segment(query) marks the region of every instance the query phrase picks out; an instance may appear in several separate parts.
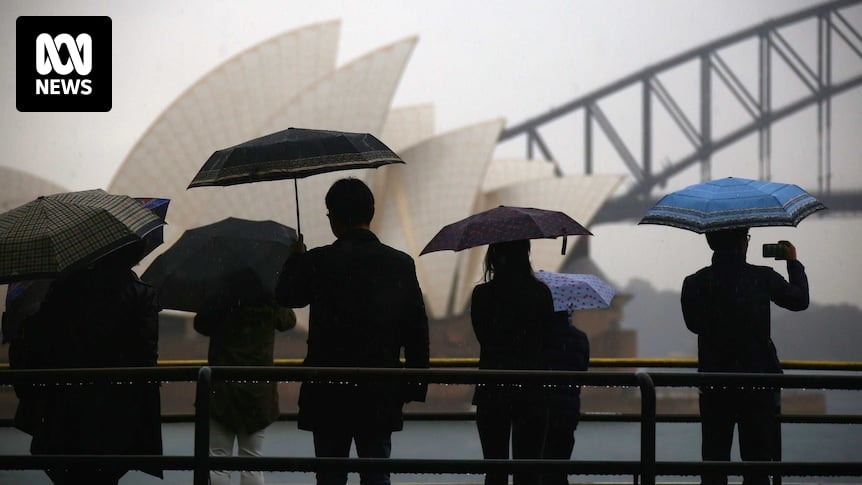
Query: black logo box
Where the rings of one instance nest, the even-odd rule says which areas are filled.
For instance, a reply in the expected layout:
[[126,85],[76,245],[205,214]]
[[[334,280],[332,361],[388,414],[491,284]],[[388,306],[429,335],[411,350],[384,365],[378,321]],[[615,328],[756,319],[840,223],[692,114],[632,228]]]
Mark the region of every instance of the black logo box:
[[[111,47],[112,35],[112,23],[109,16],[56,16],[50,17],[22,16],[17,18],[16,27],[16,98],[18,112],[103,112],[110,111],[112,106],[112,51]],[[92,70],[87,76],[80,76],[74,71],[64,76],[53,72],[44,76],[38,73],[36,67],[36,38],[45,32],[53,37],[63,33],[70,35],[74,38],[83,33],[89,34],[92,40]],[[69,82],[88,80],[91,92],[87,94],[36,94],[37,80],[60,79]],[[69,54],[64,46],[60,51],[61,59],[68,62]]]

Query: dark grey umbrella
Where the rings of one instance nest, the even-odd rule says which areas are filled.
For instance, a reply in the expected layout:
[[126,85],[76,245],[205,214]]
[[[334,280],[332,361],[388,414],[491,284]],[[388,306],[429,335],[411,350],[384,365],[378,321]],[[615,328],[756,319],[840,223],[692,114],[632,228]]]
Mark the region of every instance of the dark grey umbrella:
[[152,262],[141,278],[159,290],[159,303],[165,308],[193,312],[197,312],[216,302],[236,297],[241,288],[237,288],[239,281],[255,280],[266,292],[273,292],[281,266],[288,256],[288,248],[298,237],[293,229],[273,221],[254,221],[236,218],[228,218],[218,222],[185,231],[175,243]]
[[207,186],[224,186],[263,181],[294,179],[297,209],[297,230],[299,233],[299,204],[297,179],[321,173],[354,169],[373,168],[392,163],[404,163],[399,156],[371,134],[311,129],[290,128],[260,137],[213,153],[191,182],[188,188]]

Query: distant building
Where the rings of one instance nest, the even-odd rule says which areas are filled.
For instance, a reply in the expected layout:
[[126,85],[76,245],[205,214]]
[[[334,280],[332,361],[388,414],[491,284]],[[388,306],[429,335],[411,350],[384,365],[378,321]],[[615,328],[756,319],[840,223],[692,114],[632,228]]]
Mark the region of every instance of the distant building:
[[[295,227],[294,185],[290,180],[223,187],[186,189],[190,180],[213,151],[292,126],[373,133],[395,150],[407,164],[318,175],[302,179],[298,183],[303,235],[311,247],[332,242],[322,196],[334,180],[348,175],[366,180],[375,193],[378,208],[372,227],[384,242],[413,255],[431,317],[448,318],[464,312],[471,288],[481,276],[480,264],[484,248],[459,253],[445,252],[419,256],[419,252],[441,227],[476,212],[501,204],[563,210],[586,226],[622,180],[622,175],[582,175],[557,177],[548,162],[492,159],[505,120],[496,119],[438,134],[435,129],[433,104],[394,108],[390,104],[417,38],[411,37],[387,45],[343,66],[335,66],[340,23],[333,21],[308,26],[270,39],[239,54],[202,77],[165,109],[131,150],[108,188],[109,192],[165,197],[172,199],[165,234],[165,249],[186,229],[214,222],[229,216],[256,219],[270,219]],[[534,244],[533,259],[536,267],[556,272],[565,262],[557,242],[539,241]]]

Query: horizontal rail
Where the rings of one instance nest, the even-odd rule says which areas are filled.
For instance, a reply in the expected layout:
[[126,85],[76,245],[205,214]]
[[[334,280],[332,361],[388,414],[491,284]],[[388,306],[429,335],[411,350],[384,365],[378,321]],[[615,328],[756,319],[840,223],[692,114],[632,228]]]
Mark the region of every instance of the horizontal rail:
[[138,381],[183,382],[196,381],[199,369],[190,367],[174,367],[161,366],[155,367],[90,368],[68,369],[7,369],[0,371],[0,385],[28,384],[75,383],[86,382],[111,383]]
[[862,375],[856,375],[768,374],[728,373],[674,373],[656,372],[650,374],[657,387],[693,387],[738,388],[783,388],[806,389],[857,390],[862,389]]
[[[623,358],[615,357],[599,357],[590,359],[589,368],[697,368],[697,358],[667,358],[627,357]],[[788,360],[782,360],[781,365],[784,370],[855,371],[862,371],[862,361]],[[478,367],[478,358],[472,357],[459,357],[455,358],[432,358],[430,362],[432,368],[443,368]],[[201,367],[207,365],[207,359],[167,359],[158,361],[159,367]],[[302,366],[304,359],[292,358],[290,359],[275,359],[274,365],[281,367],[295,367]],[[0,363],[0,371],[9,369],[8,364]]]
[[[489,471],[517,471],[558,469],[570,474],[633,475],[646,485],[654,484],[657,475],[694,475],[710,470],[733,474],[754,471],[787,475],[824,476],[862,476],[862,462],[817,463],[797,462],[656,462],[655,457],[655,425],[659,418],[655,408],[655,387],[716,387],[841,389],[862,390],[862,375],[762,374],[677,372],[652,372],[495,370],[460,368],[411,369],[399,368],[357,368],[282,366],[260,367],[212,367],[166,366],[147,368],[5,370],[0,373],[0,385],[31,383],[46,385],[53,382],[64,384],[103,382],[122,384],[137,382],[197,380],[194,456],[95,456],[80,455],[0,456],[0,469],[44,469],[53,466],[84,467],[92,465],[173,470],[178,469],[194,469],[195,483],[205,483],[207,472],[213,469],[250,469],[276,471],[311,471],[336,468],[351,471],[386,470],[397,473],[483,473]],[[641,396],[641,414],[619,415],[613,419],[625,418],[639,421],[641,426],[640,461],[500,460],[478,460],[303,458],[268,457],[261,458],[209,457],[208,398],[211,380],[364,382],[379,381],[449,384],[527,385],[545,386],[566,385],[639,387]],[[696,415],[665,415],[663,419],[682,421],[698,419]]]
[[[862,424],[862,414],[829,414],[823,415],[797,414],[782,414],[779,418],[782,423],[805,424]],[[475,421],[475,411],[454,411],[430,412],[404,411],[404,417],[405,421],[426,422],[432,422]],[[579,422],[639,422],[642,415],[635,413],[625,413],[587,412],[580,415]],[[657,423],[700,423],[700,415],[696,413],[660,413],[655,416]],[[176,413],[162,416],[162,423],[187,423],[194,421],[194,414],[188,413]],[[298,412],[286,412],[280,414],[276,420],[286,422],[298,421]],[[11,425],[12,419],[0,419],[0,427]]]
[[[323,458],[301,457],[209,457],[208,461],[213,469],[236,471],[249,470],[276,472],[313,472],[321,469],[352,472],[387,471],[394,473],[437,474],[480,474],[493,471],[513,473],[535,470],[538,466],[545,472],[562,472],[581,475],[639,475],[641,470],[640,462],[619,460],[600,461],[596,460],[536,460],[468,459],[459,460],[406,458]],[[705,472],[719,472],[730,474],[756,473],[807,476],[862,476],[862,463],[846,462],[732,462],[656,461],[656,475],[671,476],[699,475]],[[103,468],[110,467],[109,463],[115,461],[134,469],[159,468],[166,470],[191,470],[196,466],[193,456],[100,455],[6,455],[0,457],[0,470],[41,470],[58,466],[73,468],[99,466]]]
[[[834,424],[839,425],[854,424],[862,424],[862,414],[827,414],[823,415],[801,414],[780,414],[779,419],[781,423],[792,424]],[[450,422],[475,421],[475,411],[424,412],[404,411],[404,421],[413,422]],[[641,415],[636,413],[623,413],[587,412],[580,415],[579,421],[583,423],[589,422],[604,423],[633,423],[641,421]],[[700,415],[696,413],[658,413],[655,417],[656,423],[700,423]],[[167,424],[195,422],[195,415],[191,413],[162,414],[161,422]],[[298,412],[284,412],[278,416],[277,421],[284,422],[296,422],[298,418]],[[0,423],[0,429],[14,426],[14,418],[1,418]]]

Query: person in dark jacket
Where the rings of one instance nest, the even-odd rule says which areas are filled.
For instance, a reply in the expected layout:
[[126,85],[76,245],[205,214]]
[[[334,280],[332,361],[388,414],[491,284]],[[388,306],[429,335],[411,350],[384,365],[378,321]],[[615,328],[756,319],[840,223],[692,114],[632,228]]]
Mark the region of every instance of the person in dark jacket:
[[[196,314],[194,321],[195,330],[210,338],[207,363],[214,366],[273,366],[275,331],[287,331],[296,325],[294,310],[278,305],[271,291],[267,292],[255,272],[250,269],[228,275],[229,297],[213,303],[207,309]],[[212,383],[210,406],[210,455],[215,456],[231,456],[236,442],[238,456],[261,456],[266,428],[277,420],[280,413],[277,382],[228,382],[219,380]],[[241,485],[262,485],[264,481],[262,471],[245,470],[241,472]],[[230,472],[215,470],[210,473],[210,485],[229,485]]]
[[[785,249],[789,282],[770,267],[750,265],[745,261],[749,238],[747,227],[706,233],[707,242],[713,251],[712,264],[687,277],[682,285],[681,304],[686,327],[698,335],[698,368],[703,372],[781,373],[782,369],[771,337],[770,302],[792,311],[805,310],[809,304],[809,289],[804,267],[796,258],[796,249],[789,241],[778,243]],[[770,461],[778,458],[780,451],[780,390],[731,388],[727,389],[701,389],[700,408],[702,423],[702,456],[705,461],[729,461],[734,429],[738,426],[741,459],[748,461]],[[745,474],[745,485],[769,484],[768,475]],[[727,484],[727,475],[708,474],[701,477],[704,484]]]
[[[544,458],[567,460],[571,459],[575,441],[575,431],[579,423],[580,413],[580,386],[559,386],[548,390],[548,428],[544,446]],[[588,336],[572,324],[570,313],[566,311],[555,311],[545,338],[544,351],[548,367],[553,370],[588,371],[590,350]],[[567,485],[568,479],[566,473],[546,473],[543,477],[543,485]]]
[[[480,347],[479,369],[541,370],[547,368],[543,353],[543,337],[553,317],[553,299],[549,288],[535,278],[529,261],[530,240],[520,240],[489,245],[485,260],[485,282],[474,287],[471,303],[471,322]],[[541,459],[547,426],[548,413],[543,389],[537,386],[504,386],[478,385],[475,390],[473,402],[476,406],[476,423],[485,459],[509,459],[510,435],[513,459]],[[513,475],[514,485],[540,483],[539,473],[517,473]],[[507,474],[494,472],[485,475],[485,485],[505,485],[508,481]]]
[[[158,365],[158,303],[155,289],[140,280],[130,268],[140,260],[143,244],[133,243],[98,260],[91,266],[74,272],[52,284],[39,311],[28,323],[25,333],[27,362],[38,368],[148,367]],[[30,451],[34,454],[104,454],[161,455],[162,445],[159,384],[155,383],[120,384],[112,383],[92,383],[80,386],[50,386],[43,392],[44,414],[33,435]],[[98,466],[46,470],[55,484],[116,484],[128,469]],[[162,470],[144,470],[161,478]]]
[[[331,230],[337,239],[333,244],[306,251],[300,239],[283,266],[276,292],[279,303],[294,308],[310,305],[307,354],[303,364],[307,366],[367,367],[397,368],[402,366],[400,359],[403,348],[407,368],[425,368],[429,366],[429,341],[427,316],[413,261],[410,256],[381,243],[369,228],[374,212],[374,198],[368,187],[359,179],[348,178],[335,181],[325,198]],[[312,431],[316,457],[347,457],[353,442],[360,457],[389,458],[391,449],[391,433],[403,428],[402,404],[411,401],[424,401],[427,385],[409,386],[391,382],[331,383],[303,382],[300,390],[298,428]],[[336,471],[318,471],[317,483],[321,485],[344,485],[348,473]],[[390,483],[389,474],[384,472],[360,473],[362,485],[386,485]]]

